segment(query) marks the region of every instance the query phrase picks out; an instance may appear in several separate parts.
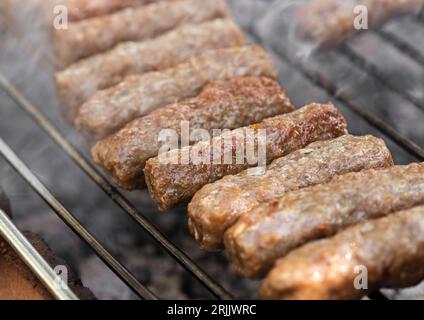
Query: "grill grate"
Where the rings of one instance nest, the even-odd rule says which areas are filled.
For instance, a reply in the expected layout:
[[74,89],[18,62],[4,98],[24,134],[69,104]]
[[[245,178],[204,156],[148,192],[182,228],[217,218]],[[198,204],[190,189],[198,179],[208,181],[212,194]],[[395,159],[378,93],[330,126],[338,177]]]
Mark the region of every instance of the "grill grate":
[[[37,108],[26,99],[4,76],[0,75],[0,83],[9,95],[30,117],[34,119],[37,123],[64,151],[90,178],[94,180],[103,191],[110,197],[164,248],[184,267],[190,272],[214,294],[217,298],[224,299],[231,299],[232,297],[229,293],[213,280],[202,270],[184,253],[161,233],[158,229],[119,192],[85,157],[74,148]],[[15,166],[14,161],[8,157],[7,150],[0,149],[1,154],[9,161],[12,166]],[[75,230],[81,229],[81,225],[75,220],[67,223]],[[59,204],[50,193],[47,199],[43,197],[44,201],[56,201],[58,206]],[[59,214],[66,209],[55,206],[52,208]],[[101,253],[96,250],[100,257],[107,261],[106,253]],[[131,283],[129,275],[124,276],[126,283]],[[136,293],[140,294],[140,290],[134,290],[136,287],[132,286],[132,288]],[[93,239],[87,242],[91,245]],[[15,161],[20,161],[16,156]],[[22,175],[22,171],[17,171]],[[118,273],[122,278],[122,274]]]
[[375,33],[377,34],[382,38],[384,39],[389,43],[396,47],[397,49],[406,54],[412,59],[419,63],[423,68],[424,66],[424,55],[422,54],[417,50],[413,47],[411,46],[401,38],[394,34],[388,31],[384,30],[379,30]]
[[131,289],[141,297],[147,299],[155,299],[156,297],[147,289],[136,280],[134,276],[111,255],[80,223],[50,192],[2,139],[0,139],[0,152],[5,159],[24,179],[31,187],[56,213],[79,237],[87,243],[108,266],[126,283],[131,287]]
[[[4,76],[0,74],[0,84],[3,89],[30,118],[35,121],[40,128],[45,131],[54,142],[120,207],[146,232],[179,263],[218,299],[230,299],[234,297],[214,280],[159,230],[129,200],[106,179],[91,162],[87,160],[33,104]],[[143,299],[156,299],[157,297],[145,287],[90,234],[78,220],[68,211],[63,206],[34,175],[30,170],[8,146],[0,138],[0,153],[8,162],[43,199],[49,204],[59,217],[63,219],[74,232],[80,236],[115,273],[136,293]],[[283,61],[298,71],[313,84],[344,104],[358,116],[387,136],[408,153],[419,161],[424,161],[424,149],[399,132],[365,107],[347,92],[342,90],[339,86],[326,78],[322,73],[312,70],[299,61],[292,58],[285,52],[278,48],[270,48]],[[342,45],[337,51],[348,58],[357,67],[376,79],[386,87],[414,105],[424,110],[423,102],[398,88],[386,80],[376,67],[358,55],[346,45]],[[380,30],[375,33],[391,45],[397,48],[414,60],[424,66],[424,58],[422,54],[398,37],[386,31]],[[387,297],[378,292],[369,296],[374,299],[383,299]],[[250,33],[257,42],[261,43],[260,37],[252,29]],[[413,18],[423,23],[418,16]]]
[[[386,80],[386,78],[379,70],[379,69],[370,63],[364,58],[355,53],[347,44],[341,44],[339,51],[346,56],[360,68],[370,75],[371,75],[375,78],[386,87],[414,105],[423,110],[424,110],[424,103],[415,97],[406,92],[399,89],[390,82]],[[415,56],[413,60],[418,60]]]
[[[301,62],[295,61],[292,59],[285,53],[278,49],[271,48],[281,58],[290,65],[302,73],[308,80],[329,93],[329,94],[345,104],[363,119],[389,137],[401,147],[420,161],[424,161],[424,149],[422,148],[389,125],[382,119],[370,112],[348,93],[341,90],[336,84],[325,78],[325,76],[318,72],[311,70],[304,66]],[[252,31],[251,33],[257,41],[261,42],[259,38]],[[373,74],[370,71],[368,73]]]

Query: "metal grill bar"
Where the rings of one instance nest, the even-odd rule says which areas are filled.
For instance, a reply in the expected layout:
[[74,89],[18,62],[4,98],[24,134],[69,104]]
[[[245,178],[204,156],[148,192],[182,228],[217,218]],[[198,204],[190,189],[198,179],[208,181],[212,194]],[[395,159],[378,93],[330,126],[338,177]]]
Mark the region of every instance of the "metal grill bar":
[[[371,125],[385,134],[405,150],[412,155],[421,161],[424,161],[424,149],[422,148],[389,125],[386,122],[369,111],[346,92],[342,90],[319,73],[308,69],[301,63],[292,59],[283,51],[277,48],[270,48],[282,59],[288,64],[299,71],[310,81],[319,87],[327,91],[331,95],[335,97]],[[249,33],[254,37],[256,41],[263,44],[259,36],[258,36],[252,31]]]
[[133,219],[155,240],[178,262],[196,278],[217,298],[227,300],[232,299],[234,297],[208,275],[203,270],[172,242],[168,239],[125,197],[74,147],[68,141],[34,105],[28,101],[8,79],[4,75],[0,73],[0,83],[8,95],[16,102],[18,106],[28,114],[54,141],[98,186]]
[[20,231],[16,227],[3,210],[0,209],[0,235],[22,259],[26,265],[30,268],[45,287],[56,299],[63,300],[79,300],[75,293],[70,289],[66,283],[58,281],[58,276],[50,266]]
[[412,59],[419,63],[424,67],[424,57],[420,52],[403,40],[403,39],[392,33],[384,30],[383,30],[376,31],[376,35],[377,34],[386,41],[394,46],[403,53],[407,55]]
[[353,51],[349,46],[345,44],[341,44],[338,50],[339,52],[349,58],[353,62],[360,68],[375,78],[392,91],[396,93],[400,96],[406,100],[410,102],[420,109],[424,110],[424,103],[420,100],[409,94],[399,89],[388,81],[387,81],[385,76],[381,73],[379,69],[362,57]]
[[121,264],[84,228],[81,224],[51,193],[32,172],[21,160],[5,142],[0,137],[0,153],[4,158],[24,179],[58,215],[80,238],[86,242],[107,265],[137,294],[144,299],[158,299],[155,295],[146,288]]

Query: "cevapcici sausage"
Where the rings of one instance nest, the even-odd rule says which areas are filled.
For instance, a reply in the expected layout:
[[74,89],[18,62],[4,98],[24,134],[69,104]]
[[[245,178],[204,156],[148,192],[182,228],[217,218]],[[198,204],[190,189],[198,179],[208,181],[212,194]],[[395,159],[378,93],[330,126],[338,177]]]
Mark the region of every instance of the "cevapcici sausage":
[[[265,155],[267,164],[275,159],[306,146],[314,141],[331,139],[347,133],[347,122],[334,105],[312,104],[288,114],[266,119],[258,124],[234,130],[207,141],[200,142],[196,145],[177,150],[170,151],[148,161],[145,168],[146,181],[153,199],[161,210],[169,209],[179,203],[189,199],[206,184],[211,183],[227,175],[238,173],[250,167],[257,166],[259,156],[254,159],[248,159],[248,144],[254,147],[255,153],[259,155],[261,147],[265,147]],[[261,140],[258,132],[265,132],[265,139]],[[181,163],[180,159],[188,159],[187,163]],[[240,150],[246,151],[239,157]],[[249,135],[249,131],[253,131],[254,135]],[[196,158],[200,154],[200,159]]]
[[392,18],[401,15],[406,14],[418,9],[424,5],[424,0],[360,0],[315,0],[300,5],[295,12],[296,18],[300,27],[300,31],[307,39],[324,46],[329,46],[334,45],[343,40],[352,33],[356,32],[354,21],[361,11],[355,11],[355,7],[360,5],[367,8],[367,15],[369,26],[376,27]]
[[310,243],[294,251],[277,261],[276,265],[269,274],[262,285],[261,294],[264,299],[311,299],[315,300],[330,299],[359,299],[367,293],[354,280],[359,277],[359,272],[367,271],[367,286],[369,290],[375,290],[381,288],[401,288],[415,285],[424,279],[424,206],[396,213],[386,217],[362,223],[349,228],[330,238]]
[[250,76],[265,76],[271,78],[276,78],[277,74],[276,68],[272,61],[263,49],[257,46],[248,46],[226,49],[210,50],[191,58],[187,61],[175,67],[161,71],[148,73],[141,75],[130,76],[118,85],[97,93],[80,108],[76,123],[77,128],[91,140],[97,140],[115,132],[134,119],[147,114],[158,108],[180,101],[187,98],[196,96],[207,83],[217,80],[227,80],[235,77]]
[[155,37],[183,24],[198,23],[218,18],[227,17],[231,14],[224,0],[181,0],[177,1],[160,2],[137,8],[128,8],[112,14],[95,18],[69,23],[67,29],[55,29],[54,38],[55,55],[57,67],[60,69],[80,59],[109,49],[122,41],[140,41]]
[[263,175],[252,175],[245,171],[237,175],[227,176],[215,183],[204,186],[193,198],[188,208],[190,230],[204,250],[216,250],[222,247],[224,234],[227,229],[234,225],[241,215],[250,211],[258,205],[280,198],[287,192],[313,185],[327,182],[335,176],[366,169],[388,167],[393,165],[392,157],[383,140],[370,136],[357,137],[346,135],[333,140],[315,142],[305,148],[294,152],[284,157],[274,160]]
[[80,106],[92,96],[96,91],[110,87],[120,82],[128,75],[144,73],[173,67],[187,59],[209,49],[216,49],[241,46],[246,42],[242,30],[231,20],[217,20],[196,25],[184,25],[164,35],[149,41],[141,42],[126,42],[107,52],[84,59],[72,65],[66,69],[56,74],[56,81],[62,108],[65,115],[70,121],[74,120]]
[[201,94],[197,97],[159,109],[149,115],[135,120],[115,134],[100,141],[93,147],[92,154],[94,161],[105,169],[119,185],[127,189],[141,188],[146,186],[143,171],[146,162],[149,158],[157,156],[160,148],[159,137],[161,130],[174,130],[175,134],[180,138],[183,120],[187,122],[191,130],[199,128],[210,131],[214,129],[233,129],[255,123],[269,117],[295,110],[287,95],[275,80],[267,78],[245,77],[247,78],[235,78],[231,80],[213,82],[205,87]]
[[153,2],[166,1],[164,0],[54,0],[51,2],[55,5],[64,5],[68,10],[68,21],[76,21],[111,13],[118,10],[128,7],[135,7],[145,5]]
[[397,166],[386,169],[376,170],[372,169],[357,173],[351,173],[334,178],[330,183],[311,187],[289,193],[278,200],[258,207],[248,214],[243,215],[234,226],[229,229],[225,236],[225,246],[232,261],[240,272],[249,277],[258,277],[264,275],[272,266],[276,259],[283,256],[293,249],[311,240],[335,234],[336,232],[349,226],[365,220],[381,217],[396,211],[410,208],[417,205],[424,204],[424,163],[405,166]]

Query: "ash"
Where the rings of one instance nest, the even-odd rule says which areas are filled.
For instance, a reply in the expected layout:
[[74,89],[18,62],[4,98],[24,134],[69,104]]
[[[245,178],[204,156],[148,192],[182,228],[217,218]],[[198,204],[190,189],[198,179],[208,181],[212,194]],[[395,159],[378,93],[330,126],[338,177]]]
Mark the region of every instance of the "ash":
[[[214,298],[192,276],[183,269],[92,182],[4,92],[0,89],[0,135],[15,151],[53,193],[112,254],[134,273],[137,278],[162,299],[191,299]],[[336,49],[322,51],[300,42],[293,37],[289,13],[294,1],[229,0],[235,17],[255,41],[260,41],[274,57],[280,71],[280,81],[298,107],[311,102],[325,102],[332,101],[338,105],[348,120],[352,134],[372,134],[385,138],[398,165],[418,161],[351,111],[339,101],[312,83],[301,73],[280,57],[279,53],[284,52],[324,75],[339,86],[340,92],[347,92],[372,112],[419,145],[424,147],[424,111],[365,72]],[[65,122],[60,114],[52,74],[50,38],[44,24],[31,0],[14,13],[21,28],[3,29],[0,33],[0,69],[54,124],[89,159],[89,147],[78,133]],[[0,159],[0,183],[10,196],[17,225],[22,230],[29,230],[41,234],[59,256],[67,260],[80,275],[84,283],[101,299],[135,299],[136,297],[51,210],[22,180],[7,163]],[[224,253],[204,253],[188,233],[186,208],[180,208],[166,214],[158,213],[146,192],[124,193],[158,228],[209,274],[238,298],[250,299],[258,298],[257,290],[260,283],[240,278],[229,264]],[[374,30],[348,39],[347,46],[378,68],[389,82],[401,92],[405,92],[424,103],[424,66],[383,40]],[[402,38],[424,56],[424,45],[422,41],[424,22],[410,16],[397,19],[385,25],[383,29]],[[424,295],[424,286],[411,289],[385,292],[393,298],[413,298]],[[10,23],[2,19],[0,26]]]

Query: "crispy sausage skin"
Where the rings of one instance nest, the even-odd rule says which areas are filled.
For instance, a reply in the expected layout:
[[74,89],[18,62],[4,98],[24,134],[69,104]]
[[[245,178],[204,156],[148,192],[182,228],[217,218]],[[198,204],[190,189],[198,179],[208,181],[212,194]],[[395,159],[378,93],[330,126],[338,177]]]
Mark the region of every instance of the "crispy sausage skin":
[[333,237],[309,243],[278,260],[275,266],[263,282],[260,295],[265,299],[312,299],[316,300],[331,299],[359,299],[368,292],[354,286],[359,271],[367,269],[368,287],[370,291],[382,288],[399,288],[408,287],[419,283],[424,277],[424,207],[420,206],[412,209],[396,213],[386,217],[361,223],[342,231]]
[[275,80],[262,77],[243,77],[230,80],[213,82],[206,86],[199,96],[157,110],[146,116],[135,120],[115,134],[100,141],[92,148],[92,156],[95,162],[100,165],[111,175],[118,185],[127,189],[142,188],[146,187],[143,171],[146,161],[150,158],[157,156],[160,148],[159,136],[162,130],[173,130],[180,138],[182,131],[183,120],[190,126],[190,130],[199,129],[207,130],[212,134],[212,129],[233,129],[248,125],[276,115],[291,112],[294,108],[285,92]]
[[[249,161],[246,151],[239,159],[238,153],[243,147],[247,147],[245,140],[249,142],[257,152],[260,139],[257,134],[260,130],[266,133],[266,138],[264,143],[267,163],[275,159],[302,148],[315,141],[332,139],[347,133],[347,124],[345,119],[334,105],[311,104],[291,113],[266,119],[258,124],[233,130],[211,140],[200,142],[195,145],[178,150],[172,150],[161,156],[148,160],[144,171],[151,196],[161,210],[167,210],[180,203],[188,200],[205,185],[213,182],[227,175],[238,173],[250,167],[258,166],[257,162]],[[200,154],[205,161],[199,161],[195,156]],[[249,138],[249,131],[255,133],[254,137]],[[179,159],[188,159],[187,163],[181,163]]]
[[355,7],[360,5],[366,7],[368,11],[368,22],[371,27],[376,27],[397,16],[407,14],[417,10],[424,5],[424,0],[403,0],[401,1],[393,0],[315,0],[313,1],[308,1],[298,6],[295,11],[295,19],[301,33],[305,38],[321,46],[333,46],[342,41],[351,34],[357,31],[354,26],[354,22],[360,11],[355,11]]
[[54,29],[54,45],[56,66],[59,70],[80,59],[110,49],[120,42],[129,41],[141,41],[156,37],[183,24],[195,24],[218,18],[230,17],[230,13],[225,0],[180,0],[154,3],[147,6],[135,8],[127,8],[112,14],[69,23],[67,29]]
[[276,67],[263,49],[257,46],[246,46],[226,49],[210,50],[191,58],[187,61],[172,68],[161,71],[147,73],[142,75],[135,75],[127,77],[124,81],[115,86],[97,93],[81,107],[75,122],[77,127],[89,140],[96,141],[105,137],[119,130],[132,120],[145,115],[161,107],[198,95],[202,88],[211,81],[220,80],[228,80],[235,77],[252,76],[263,76],[276,79],[277,75]]
[[417,163],[406,166],[396,166],[379,170],[372,169],[336,177],[330,183],[310,187],[289,193],[281,198],[270,203],[259,206],[249,213],[242,216],[235,225],[228,230],[225,235],[225,245],[230,259],[241,273],[248,277],[262,277],[271,268],[275,261],[297,247],[309,241],[332,235],[341,230],[365,220],[378,218],[400,210],[408,209],[418,205],[424,204],[424,163]]
[[71,122],[75,119],[81,105],[91,97],[96,91],[108,88],[119,83],[127,76],[161,70],[172,67],[206,50],[242,46],[245,42],[244,34],[236,24],[230,20],[217,19],[212,21],[194,25],[185,25],[149,41],[139,42],[125,42],[108,51],[79,61],[60,72],[56,73],[56,84],[60,99],[61,107],[66,118]]
[[357,137],[346,135],[332,140],[315,142],[303,149],[298,150],[284,157],[274,160],[268,167],[264,175],[252,175],[247,171],[234,175],[227,176],[220,180],[205,186],[195,194],[188,208],[190,230],[204,250],[214,250],[223,248],[223,240],[225,231],[237,222],[240,216],[251,211],[256,206],[279,198],[288,192],[317,184],[328,182],[335,176],[372,168],[385,168],[393,165],[392,157],[383,140],[372,136]]

